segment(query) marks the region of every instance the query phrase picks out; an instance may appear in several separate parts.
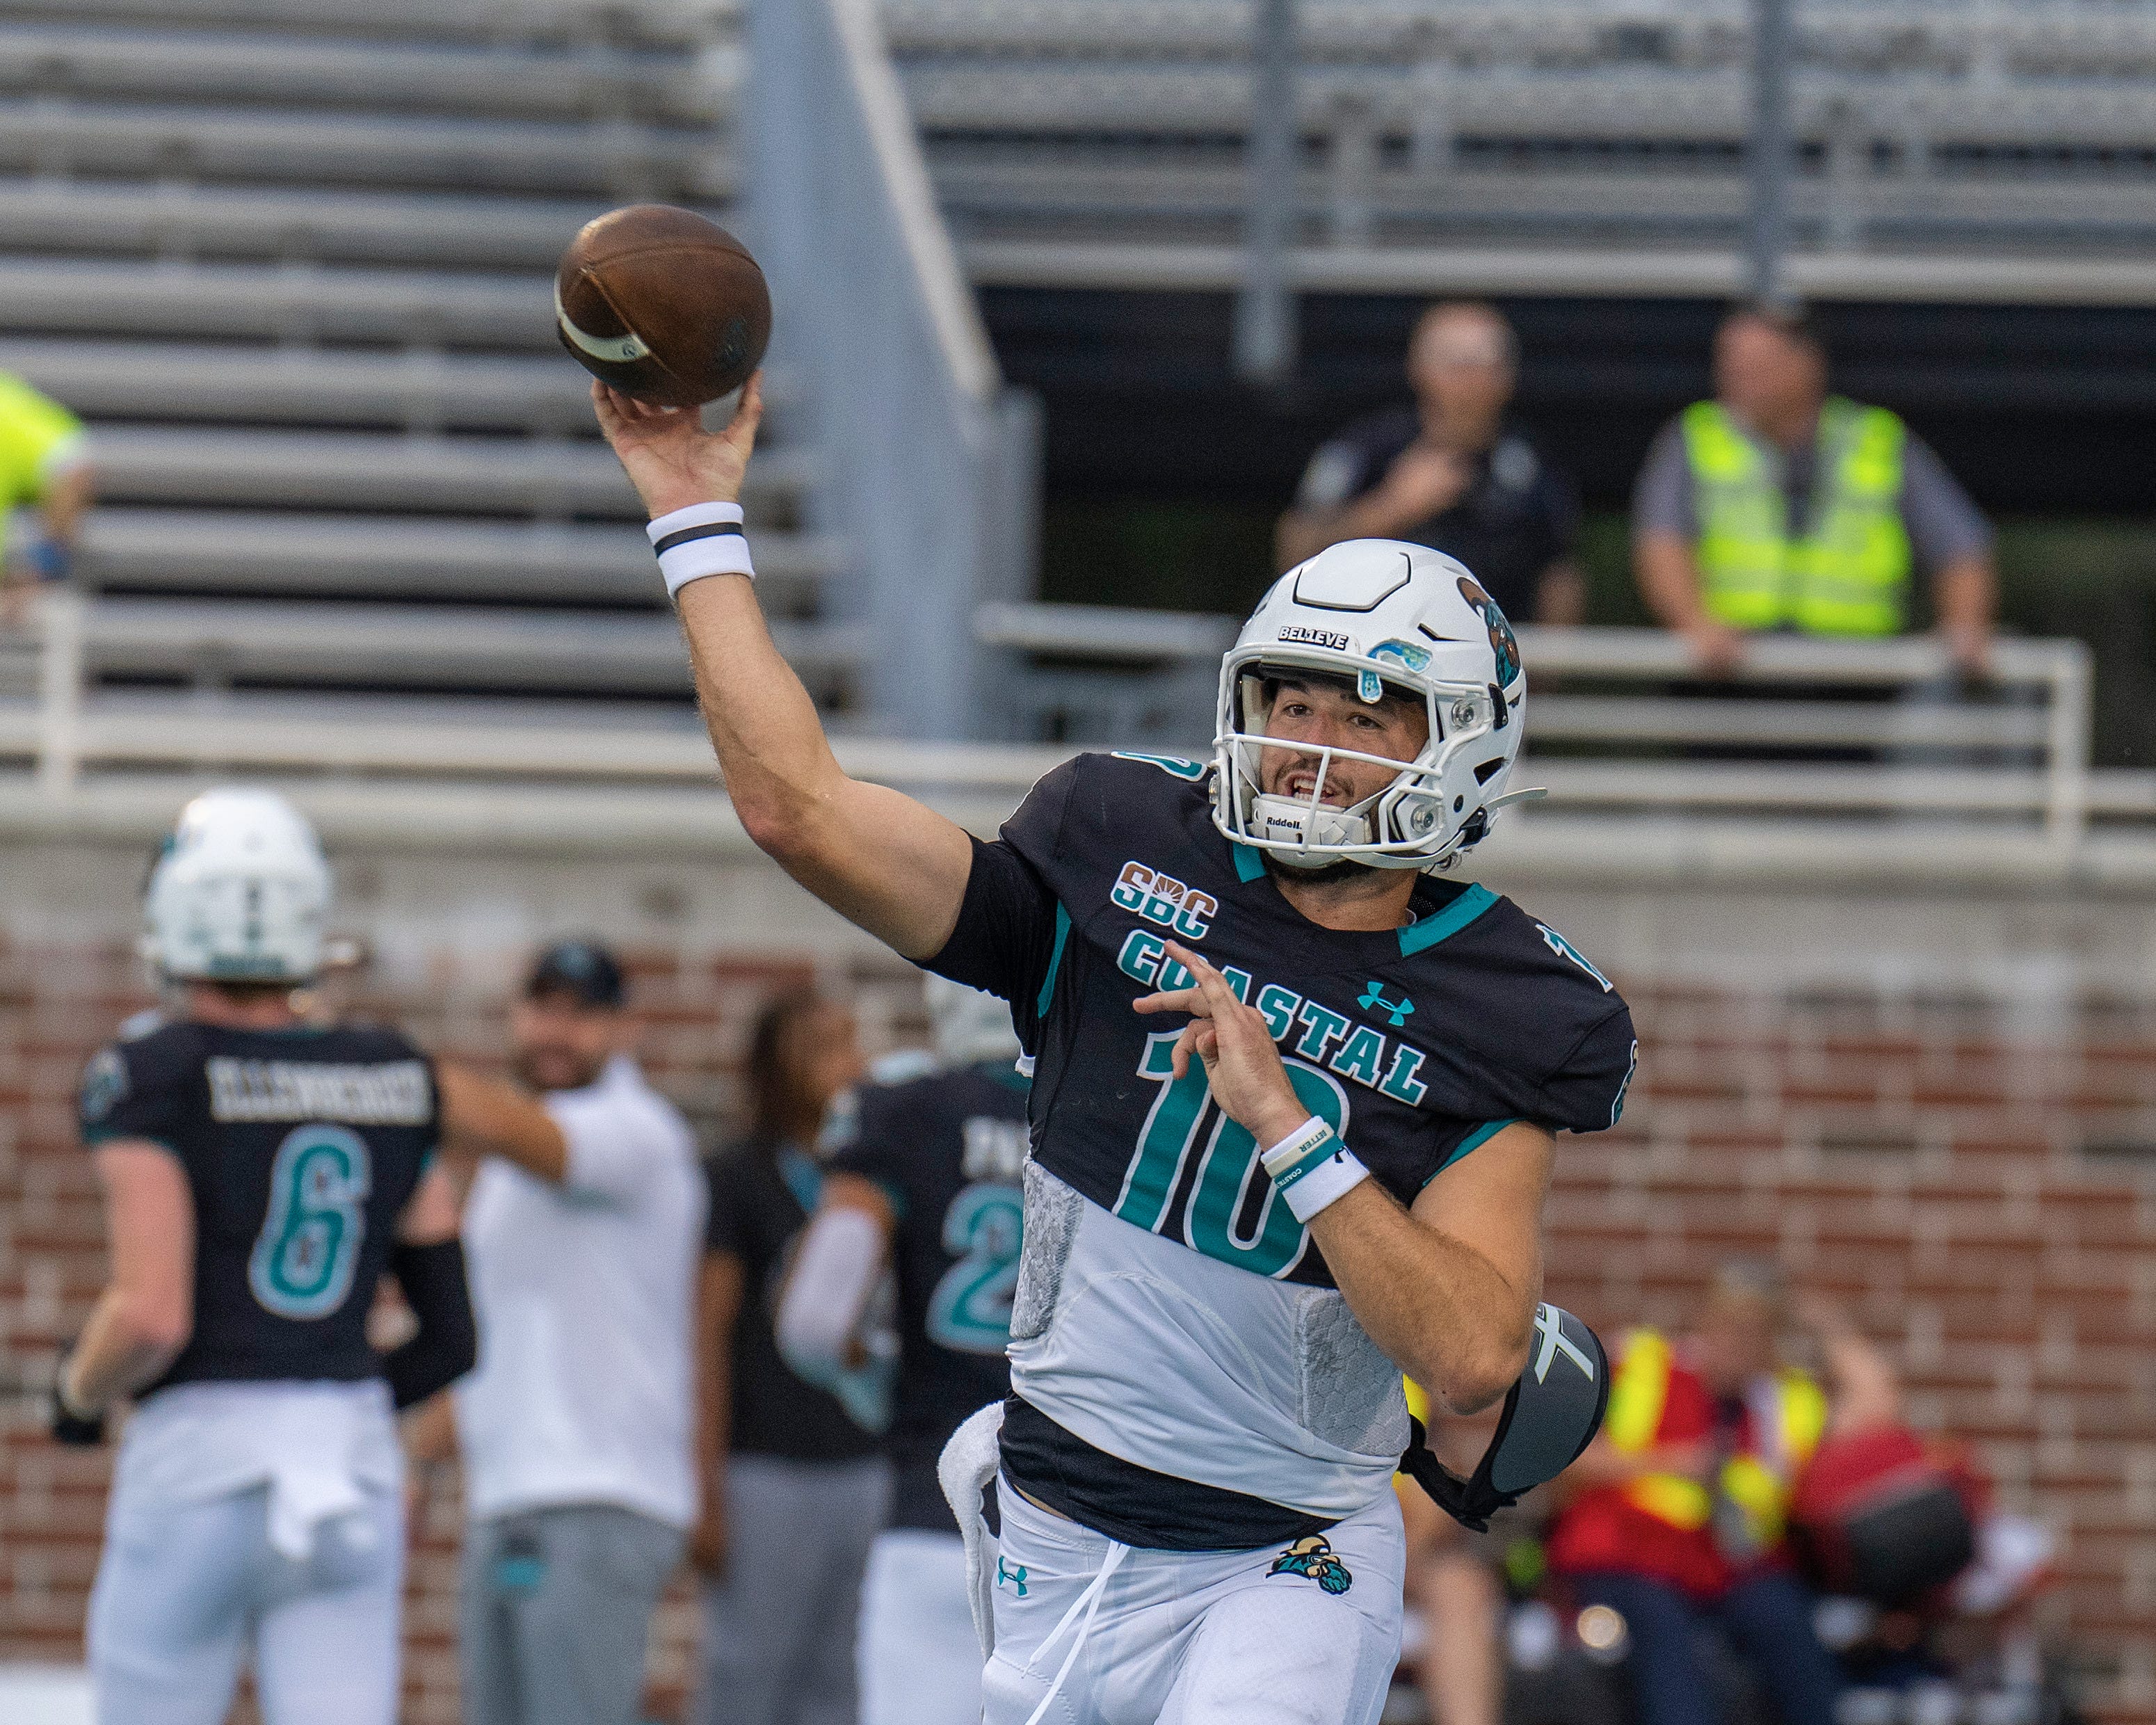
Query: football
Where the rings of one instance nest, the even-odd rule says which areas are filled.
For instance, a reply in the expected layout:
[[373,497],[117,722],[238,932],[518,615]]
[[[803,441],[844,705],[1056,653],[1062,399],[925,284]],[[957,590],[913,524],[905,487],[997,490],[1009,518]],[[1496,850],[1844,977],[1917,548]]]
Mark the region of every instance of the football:
[[762,361],[770,334],[771,307],[763,274],[747,248],[726,230],[694,211],[647,203],[616,209],[588,223],[571,242],[560,263],[554,290],[557,332],[565,347],[590,372],[615,389],[644,401],[673,407],[700,406],[738,389]]

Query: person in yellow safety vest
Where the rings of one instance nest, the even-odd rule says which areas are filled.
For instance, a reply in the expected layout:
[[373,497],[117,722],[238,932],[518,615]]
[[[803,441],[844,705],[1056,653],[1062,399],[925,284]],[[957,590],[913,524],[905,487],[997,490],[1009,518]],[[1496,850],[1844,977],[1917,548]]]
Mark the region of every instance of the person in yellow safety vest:
[[[0,372],[0,629],[18,628],[25,614],[27,593],[38,583],[64,578],[94,491],[87,440],[81,422],[71,412],[12,374]],[[21,546],[9,543],[8,515],[24,506],[35,506],[42,516],[42,530]]]
[[1974,675],[1985,666],[1996,593],[1990,528],[1934,453],[1892,412],[1828,395],[1826,352],[1816,327],[1800,311],[1746,305],[1724,319],[1713,345],[1714,398],[1689,406],[1657,437],[1635,487],[1632,526],[1635,569],[1643,598],[1659,619],[1687,640],[1702,671],[1725,675],[1743,661],[1745,636],[1774,630],[1835,637],[1882,638],[1909,632],[1914,576],[1929,575],[1939,631],[1960,669]]
[[1551,1532],[1549,1560],[1583,1606],[1606,1605],[1624,1622],[1635,1702],[1642,1725],[1717,1725],[1717,1707],[1697,1651],[1702,1620],[1717,1620],[1756,1674],[1784,1725],[1831,1725],[1841,1685],[1840,1671],[1812,1629],[1812,1597],[1786,1559],[1782,1541],[1794,1483],[1828,1427],[1827,1399],[1810,1377],[1781,1363],[1777,1344],[1785,1309],[1778,1278],[1762,1266],[1732,1263],[1718,1271],[1697,1326],[1681,1346],[1650,1328],[1630,1332],[1617,1355],[1603,1432],[1562,1483],[1574,1493]]

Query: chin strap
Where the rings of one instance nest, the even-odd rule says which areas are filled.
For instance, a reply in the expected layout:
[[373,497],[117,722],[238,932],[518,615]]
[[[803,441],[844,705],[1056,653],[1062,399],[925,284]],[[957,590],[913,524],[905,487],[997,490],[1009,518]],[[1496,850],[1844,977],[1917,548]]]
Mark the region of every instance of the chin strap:
[[1409,1415],[1410,1443],[1402,1456],[1398,1471],[1413,1479],[1433,1501],[1462,1525],[1476,1532],[1487,1532],[1489,1515],[1517,1502],[1518,1494],[1475,1493],[1471,1481],[1464,1481],[1445,1467],[1426,1445],[1427,1432],[1419,1420]]
[[1605,1352],[1593,1330],[1574,1315],[1544,1303],[1537,1307],[1528,1367],[1507,1394],[1495,1433],[1473,1475],[1465,1481],[1450,1471],[1427,1447],[1424,1427],[1410,1415],[1410,1440],[1397,1470],[1412,1477],[1440,1507],[1472,1531],[1486,1531],[1491,1515],[1517,1502],[1527,1491],[1560,1475],[1583,1453],[1599,1429],[1609,1397],[1609,1375]]

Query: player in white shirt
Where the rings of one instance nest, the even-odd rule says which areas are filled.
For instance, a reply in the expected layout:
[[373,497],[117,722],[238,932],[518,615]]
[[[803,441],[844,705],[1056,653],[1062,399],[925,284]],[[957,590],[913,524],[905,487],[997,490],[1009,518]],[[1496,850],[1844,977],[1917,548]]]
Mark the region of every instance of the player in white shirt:
[[[595,942],[572,940],[542,953],[509,1014],[513,1065],[557,1127],[557,1142],[535,1154],[490,1156],[475,1172],[463,1224],[480,1338],[479,1365],[454,1395],[469,1521],[464,1548],[460,1651],[466,1725],[631,1725],[642,1695],[649,1621],[698,1508],[692,1462],[690,1321],[706,1194],[691,1131],[677,1109],[645,1081],[629,1051],[634,1035],[619,964]],[[436,1460],[451,1443],[439,1409],[418,1441]]]

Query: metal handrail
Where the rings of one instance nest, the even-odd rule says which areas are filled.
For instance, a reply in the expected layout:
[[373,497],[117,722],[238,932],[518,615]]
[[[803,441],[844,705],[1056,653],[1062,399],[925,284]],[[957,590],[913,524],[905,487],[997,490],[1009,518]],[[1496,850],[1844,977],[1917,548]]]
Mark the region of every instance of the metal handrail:
[[1003,383],[994,351],[937,209],[935,194],[873,0],[829,0],[831,19],[871,143],[874,163],[903,238],[906,251],[950,375],[967,396],[986,406]]
[[1231,617],[1048,603],[995,603],[980,607],[974,614],[975,637],[987,644],[1034,653],[1094,660],[1137,662],[1171,660],[1217,660],[1232,644],[1240,623]]
[[[1682,643],[1652,630],[1526,629],[1519,632],[1531,683],[1529,779],[1550,786],[1561,808],[1855,814],[2037,815],[2053,845],[2071,851],[2094,813],[2137,820],[2156,814],[2156,774],[2092,774],[2087,753],[2092,696],[2087,649],[2075,640],[2000,640],[1993,651],[1994,681],[2041,700],[2042,707],[1675,696],[1667,689],[1691,673]],[[711,783],[716,774],[707,743],[682,711],[372,697],[84,696],[90,635],[83,597],[59,588],[43,593],[38,702],[0,706],[0,758],[29,759],[45,795],[64,796],[90,768],[162,768],[619,784]],[[1006,607],[983,619],[990,636],[1045,658],[1111,667],[1079,673],[1106,686],[1150,686],[1165,662],[1193,704],[1179,709],[1183,752],[1204,752],[1212,719],[1200,706],[1228,619],[1076,607]],[[850,773],[903,788],[1015,797],[1078,746],[840,739],[835,747]],[[1928,639],[1865,642],[1758,639],[1738,680],[1774,685],[1922,687],[1947,667],[1943,649]],[[1669,758],[1666,746],[1758,744],[1873,747],[1872,762]],[[1644,759],[1550,755],[1551,743],[1663,745]],[[2008,759],[1986,762],[1948,751],[2005,751]],[[1609,690],[1630,678],[1647,685],[1636,696]]]
[[[1529,676],[1530,771],[1571,800],[1625,806],[1798,807],[1813,810],[2017,810],[2041,814],[2050,839],[2070,845],[2085,828],[2091,797],[2088,753],[2092,694],[2088,649],[2078,640],[2000,639],[1992,645],[1988,676],[1994,687],[2038,697],[2043,705],[1995,706],[1943,700],[1928,705],[1827,699],[1734,699],[1711,683],[1677,696],[1666,685],[1697,678],[1688,647],[1658,629],[1528,627],[1517,632]],[[1007,604],[982,608],[975,625],[985,636],[1046,660],[1098,668],[1034,673],[1041,706],[1070,696],[1075,679],[1108,711],[1181,700],[1176,716],[1186,747],[1210,733],[1207,671],[1237,627],[1236,619],[1081,606]],[[1947,649],[1934,637],[1866,641],[1768,635],[1752,639],[1732,685],[1887,691],[1944,683],[1953,670]],[[1804,762],[1625,762],[1545,759],[1550,744],[1874,748],[1882,757],[1875,764],[1836,765],[1831,771]],[[1995,750],[2041,760],[1970,767],[1943,751]],[[1650,685],[1639,691],[1580,692],[1581,679]]]
[[755,0],[749,8],[748,152],[752,236],[774,292],[774,351],[801,381],[804,413],[826,477],[808,501],[814,525],[842,533],[860,562],[855,579],[832,583],[833,608],[871,630],[880,649],[865,667],[866,707],[884,730],[919,737],[968,736],[990,701],[995,664],[967,627],[976,605],[1032,588],[1040,416],[1033,398],[1006,388],[940,213],[872,0]]

